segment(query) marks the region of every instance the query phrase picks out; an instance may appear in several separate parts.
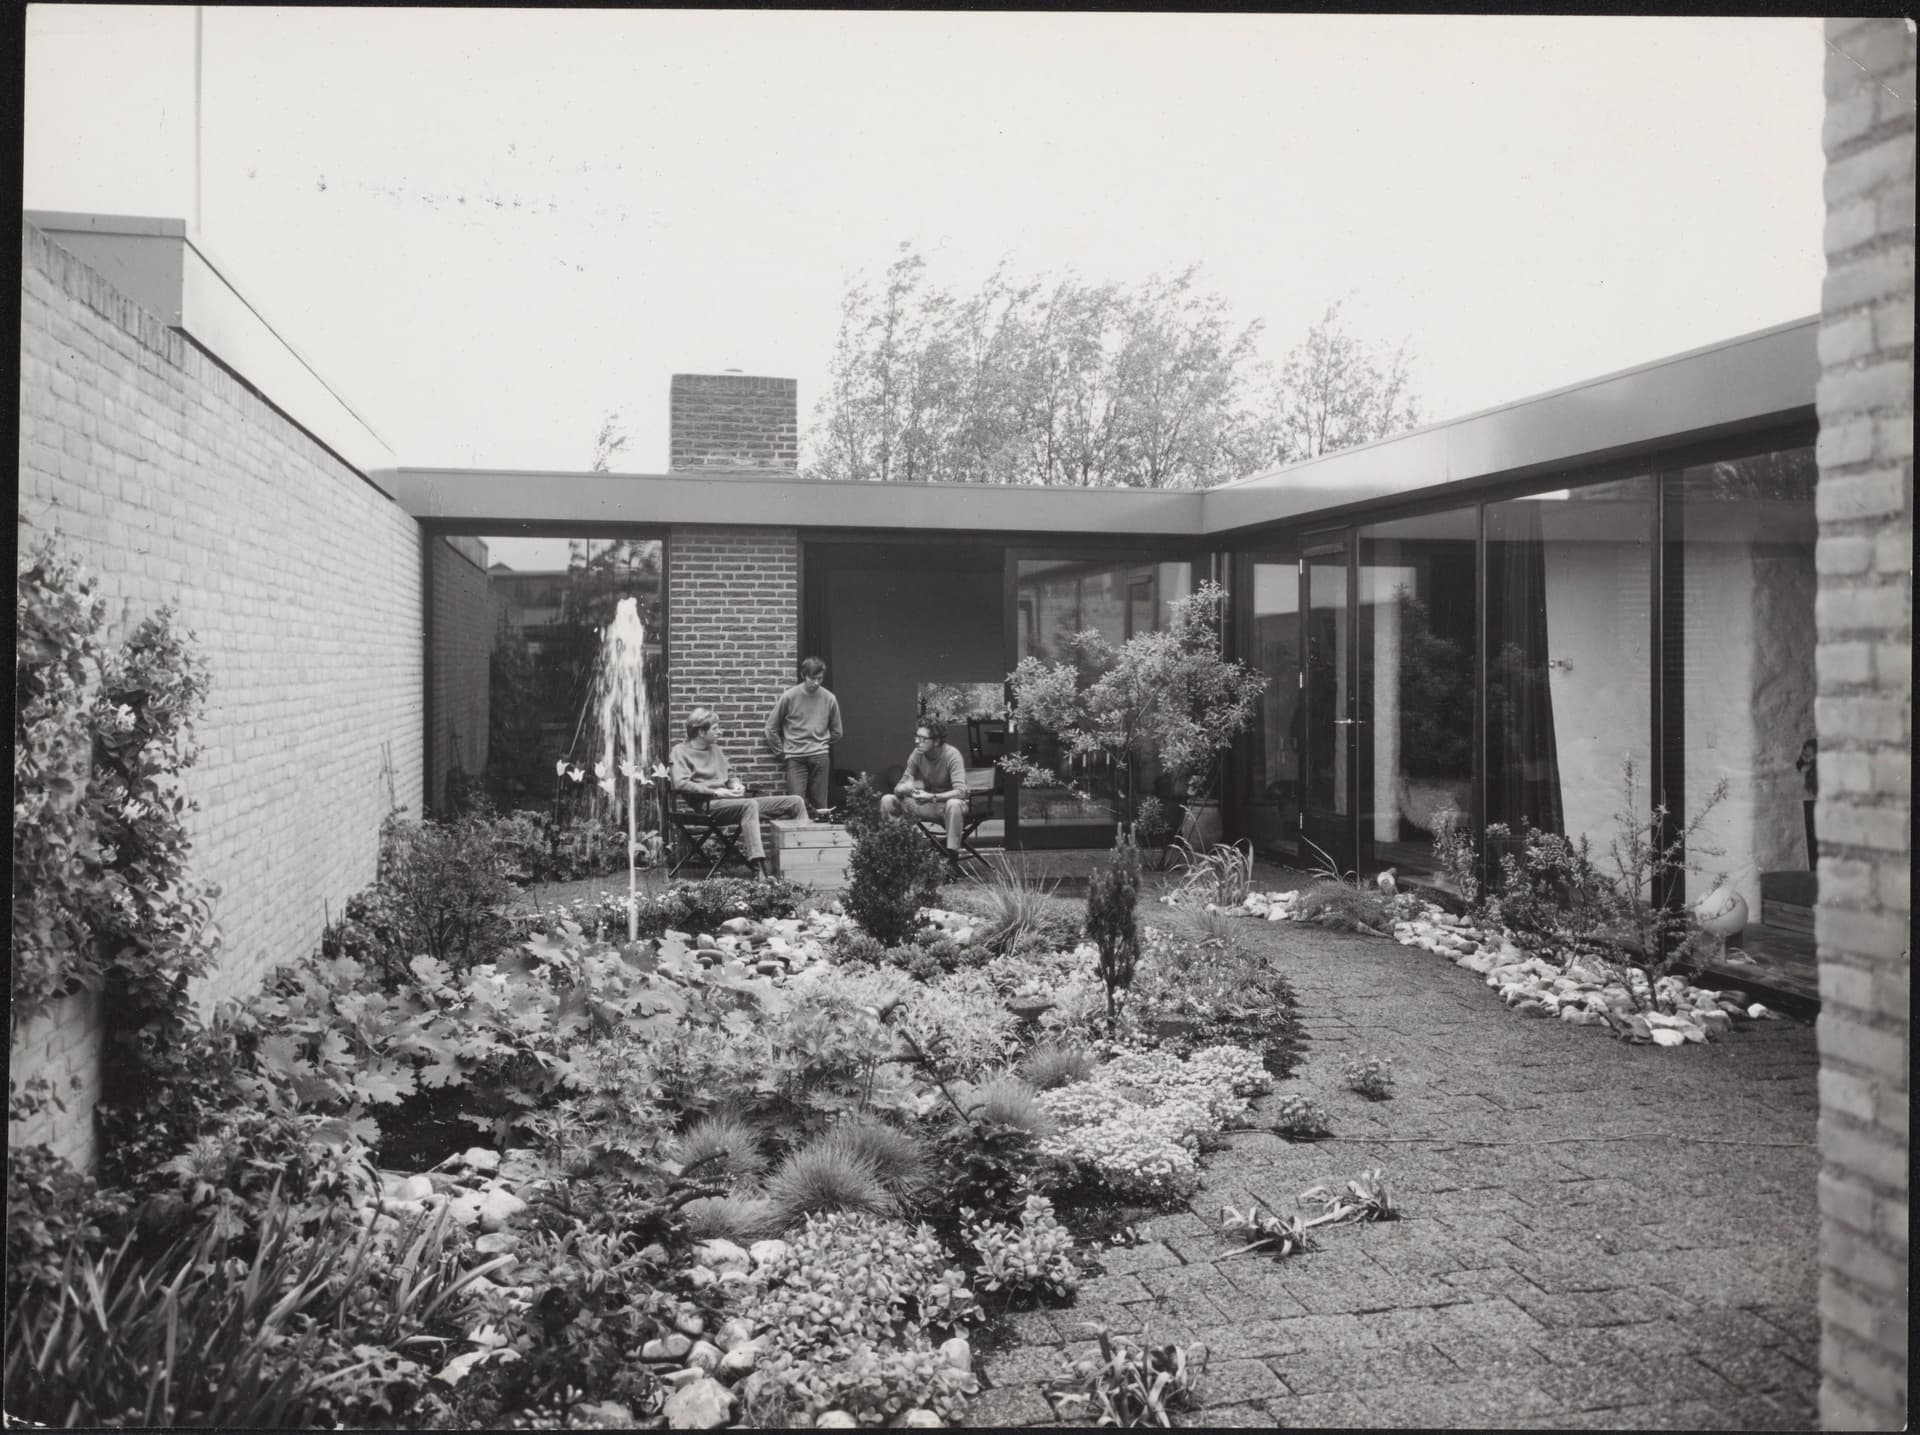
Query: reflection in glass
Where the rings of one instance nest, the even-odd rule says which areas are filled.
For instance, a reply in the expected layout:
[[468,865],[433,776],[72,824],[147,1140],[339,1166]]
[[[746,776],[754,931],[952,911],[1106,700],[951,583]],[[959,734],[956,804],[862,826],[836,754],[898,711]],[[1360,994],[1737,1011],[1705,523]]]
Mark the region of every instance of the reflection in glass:
[[1693,856],[1701,871],[1689,876],[1689,900],[1703,894],[1723,871],[1758,922],[1768,893],[1774,914],[1812,908],[1813,847],[1807,831],[1812,793],[1806,767],[1795,764],[1814,733],[1816,526],[1813,497],[1817,468],[1811,447],[1800,447],[1690,468],[1668,482],[1669,534],[1679,534],[1678,583],[1669,575],[1668,591],[1681,607],[1669,625],[1670,688],[1678,687],[1680,723],[1667,736],[1670,796],[1679,796],[1689,817],[1698,812],[1718,781],[1727,780],[1728,796],[1708,818]]
[[1246,834],[1259,850],[1292,852],[1296,849],[1300,809],[1304,710],[1299,679],[1299,575],[1295,559],[1254,560],[1252,564],[1248,662],[1270,680],[1256,702],[1248,743],[1248,776],[1243,820]]
[[1651,478],[1636,477],[1486,505],[1487,821],[1588,837],[1604,853],[1622,793],[1622,762],[1632,756],[1643,795],[1648,771],[1651,691],[1650,572],[1654,492]]
[[446,811],[481,793],[500,811],[529,810],[551,814],[561,826],[590,819],[599,792],[589,775],[577,783],[555,772],[559,762],[591,768],[586,715],[602,633],[622,597],[634,596],[647,631],[647,684],[652,697],[655,752],[666,751],[663,626],[663,542],[657,538],[533,538],[492,534],[484,537],[440,537],[433,541],[433,735],[429,793],[435,810]]
[[1366,526],[1358,530],[1359,747],[1361,870],[1393,866],[1401,876],[1438,875],[1431,847],[1435,829],[1443,821],[1464,821],[1471,817],[1474,737],[1476,511],[1469,508]]
[[1306,678],[1306,806],[1312,811],[1345,815],[1349,810],[1347,791],[1348,628],[1347,617],[1347,562],[1345,550],[1307,559],[1308,591]]
[[[1073,662],[1088,681],[1095,673],[1069,640],[1079,631],[1096,631],[1117,648],[1137,632],[1155,631],[1165,626],[1173,603],[1193,591],[1192,562],[1118,562],[1108,559],[1020,559],[1016,573],[1019,648],[1016,659],[1034,656],[1047,663]],[[1101,845],[1111,840],[1121,787],[1104,762],[1068,760],[1054,734],[1027,732],[1022,743],[1038,763],[1051,768],[1087,795],[1077,797],[1067,786],[1018,788],[1018,824],[1023,845]],[[1173,802],[1165,781],[1149,761],[1135,775],[1136,791]]]

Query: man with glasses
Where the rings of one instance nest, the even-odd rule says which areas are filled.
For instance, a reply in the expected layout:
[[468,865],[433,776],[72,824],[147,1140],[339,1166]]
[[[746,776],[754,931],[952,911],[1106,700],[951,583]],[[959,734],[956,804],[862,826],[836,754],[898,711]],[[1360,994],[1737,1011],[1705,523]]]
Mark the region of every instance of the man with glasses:
[[958,877],[963,832],[970,799],[963,758],[957,749],[947,743],[943,724],[931,719],[921,722],[915,730],[914,747],[904,774],[892,793],[881,798],[883,816],[897,816],[904,806],[918,819],[938,819],[944,814],[946,830],[946,853],[950,871]]
[[686,722],[687,740],[675,746],[670,752],[670,781],[674,791],[719,820],[740,822],[743,851],[754,876],[766,876],[765,852],[759,825],[763,818],[806,818],[804,801],[796,796],[747,797],[744,786],[731,774],[728,759],[716,742],[721,730],[716,713],[708,707],[696,707]]

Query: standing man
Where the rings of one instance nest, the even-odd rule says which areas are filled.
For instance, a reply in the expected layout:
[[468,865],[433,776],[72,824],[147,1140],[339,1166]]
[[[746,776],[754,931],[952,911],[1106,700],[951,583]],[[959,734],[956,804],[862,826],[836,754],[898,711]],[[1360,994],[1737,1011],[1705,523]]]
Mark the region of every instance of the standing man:
[[765,855],[760,826],[762,818],[804,818],[804,804],[795,796],[756,798],[746,796],[744,786],[731,774],[728,759],[717,743],[719,732],[717,714],[708,707],[696,707],[686,722],[687,740],[675,746],[670,753],[670,780],[674,790],[718,819],[739,821],[744,853],[755,877],[766,876]]
[[769,715],[765,732],[767,742],[774,754],[784,760],[786,792],[790,795],[803,795],[814,816],[828,807],[831,744],[841,738],[843,730],[836,696],[823,685],[827,665],[817,657],[808,657],[799,665],[800,682],[782,693]]
[[913,749],[902,777],[893,792],[882,797],[880,806],[884,817],[899,816],[904,803],[917,818],[936,819],[944,815],[947,836],[946,853],[950,875],[960,876],[959,856],[970,799],[963,758],[957,750],[946,742],[944,726],[936,720],[926,719],[916,727]]

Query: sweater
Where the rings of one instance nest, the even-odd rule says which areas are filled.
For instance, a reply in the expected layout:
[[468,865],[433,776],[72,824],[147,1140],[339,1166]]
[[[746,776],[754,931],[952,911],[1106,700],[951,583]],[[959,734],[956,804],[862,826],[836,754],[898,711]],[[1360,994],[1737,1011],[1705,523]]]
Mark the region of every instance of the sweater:
[[944,744],[923,754],[917,750],[909,757],[904,774],[895,791],[901,794],[909,793],[916,783],[926,791],[935,793],[956,792],[965,797],[968,789],[964,761],[959,751],[950,744]]
[[[716,743],[702,750],[689,742],[682,742],[672,749],[670,755],[670,779],[673,790],[687,796],[710,797],[715,795],[704,788],[724,786],[731,780],[728,759]],[[689,787],[698,783],[701,787]]]
[[831,743],[841,738],[843,731],[836,696],[824,686],[809,694],[804,684],[796,684],[781,695],[767,720],[765,735],[771,750],[784,757],[804,757],[827,753]]

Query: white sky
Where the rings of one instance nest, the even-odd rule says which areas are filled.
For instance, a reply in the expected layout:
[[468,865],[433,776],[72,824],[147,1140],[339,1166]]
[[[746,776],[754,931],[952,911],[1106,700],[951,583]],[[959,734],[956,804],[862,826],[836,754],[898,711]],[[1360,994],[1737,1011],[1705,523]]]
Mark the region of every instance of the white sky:
[[[633,441],[618,467],[663,470],[669,374],[737,370],[798,378],[803,429],[824,386],[845,283],[913,239],[934,256],[935,278],[966,284],[1010,251],[1021,265],[1130,281],[1195,260],[1243,318],[1264,317],[1275,359],[1341,294],[1364,335],[1412,342],[1428,418],[1450,417],[1817,311],[1822,277],[1822,38],[1816,19],[1211,16],[205,8],[202,55],[200,232],[235,281],[408,463],[583,469],[601,416],[619,408]],[[192,9],[34,6],[27,29],[26,207],[194,216]]]

